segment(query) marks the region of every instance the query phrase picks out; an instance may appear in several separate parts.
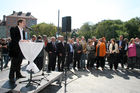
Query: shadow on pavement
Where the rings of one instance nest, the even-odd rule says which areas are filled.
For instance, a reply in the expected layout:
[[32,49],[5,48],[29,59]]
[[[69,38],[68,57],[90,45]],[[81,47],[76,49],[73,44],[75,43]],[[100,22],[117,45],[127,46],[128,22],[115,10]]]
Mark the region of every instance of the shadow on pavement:
[[57,93],[59,90],[60,88],[61,90],[62,86],[54,85],[50,85],[46,87],[46,88],[39,92],[40,93]]
[[10,83],[9,80],[5,82],[2,86],[2,88],[10,89],[14,89],[17,85],[14,83]]

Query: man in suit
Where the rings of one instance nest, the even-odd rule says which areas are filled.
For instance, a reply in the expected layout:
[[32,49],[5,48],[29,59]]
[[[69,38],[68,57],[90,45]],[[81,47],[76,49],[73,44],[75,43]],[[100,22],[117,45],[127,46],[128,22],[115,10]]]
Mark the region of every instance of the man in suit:
[[136,47],[136,58],[137,64],[136,64],[140,70],[140,40],[137,36],[135,39]]
[[71,63],[73,62],[73,55],[74,51],[73,47],[73,43],[72,39],[68,39],[67,50],[67,58],[66,65],[68,70],[70,70],[70,68],[69,68]]
[[125,44],[125,40],[124,42],[123,37],[124,36],[120,35],[120,39],[121,40],[117,41],[117,43],[119,47],[119,61],[121,64],[122,68],[124,68],[124,54]]
[[82,45],[82,50],[81,61],[80,59],[81,63],[81,68],[84,69],[85,69],[86,66],[85,65],[86,56],[87,48],[87,44],[85,39],[83,35],[81,38],[80,44]]
[[54,41],[56,41],[55,37],[51,37],[51,43],[50,41],[45,49],[48,53],[48,59],[49,57],[48,66],[48,72],[53,71],[55,70],[56,62],[56,57],[57,51],[56,42]]
[[9,79],[11,83],[15,83],[14,78],[15,77],[15,73],[16,73],[16,77],[17,79],[22,78],[24,78],[24,76],[22,76],[20,70],[23,57],[23,55],[20,49],[19,45],[19,41],[22,41],[20,42],[24,41],[25,37],[25,33],[23,29],[26,25],[26,21],[23,19],[19,19],[17,22],[17,26],[15,27],[11,27],[10,31],[11,41],[9,47],[9,54],[11,58],[11,66],[10,68]]
[[79,42],[79,37],[78,39],[77,37],[76,42],[74,45],[74,60],[73,69],[75,69],[77,61],[79,63],[77,65],[79,66],[77,66],[79,70],[80,68],[80,61],[82,53],[82,46]]
[[58,67],[58,71],[63,71],[65,59],[66,52],[65,54],[66,50],[64,49],[66,48],[66,44],[64,42],[64,37],[62,36],[61,35],[60,40],[57,45],[57,48],[58,52],[57,50],[58,56],[58,65],[57,65]]

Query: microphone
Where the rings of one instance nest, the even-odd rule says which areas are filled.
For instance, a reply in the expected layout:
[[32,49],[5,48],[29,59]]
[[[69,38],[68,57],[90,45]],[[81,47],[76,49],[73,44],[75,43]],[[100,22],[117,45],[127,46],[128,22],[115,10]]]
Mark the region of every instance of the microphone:
[[33,28],[29,27],[26,26],[25,28],[30,30],[31,31],[33,30],[31,29]]

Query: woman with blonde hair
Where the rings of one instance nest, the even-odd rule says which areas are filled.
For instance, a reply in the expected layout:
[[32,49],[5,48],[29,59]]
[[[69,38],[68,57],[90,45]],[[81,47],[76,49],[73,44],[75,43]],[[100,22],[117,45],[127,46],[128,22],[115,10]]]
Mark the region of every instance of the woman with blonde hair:
[[136,46],[134,38],[131,38],[128,48],[128,64],[127,69],[129,69],[131,67],[132,70],[135,66],[136,60]]

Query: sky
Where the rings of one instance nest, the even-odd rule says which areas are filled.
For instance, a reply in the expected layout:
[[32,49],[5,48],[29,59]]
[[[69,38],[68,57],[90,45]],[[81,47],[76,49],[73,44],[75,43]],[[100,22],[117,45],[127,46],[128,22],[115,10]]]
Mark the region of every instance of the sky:
[[109,19],[114,20],[119,19],[123,21],[127,21],[135,17],[140,17],[140,0],[0,0],[0,17],[1,21],[3,19],[3,15],[10,15],[14,11],[18,12],[21,11],[25,13],[27,12],[31,12],[32,15],[38,19],[37,23],[41,23],[43,22],[48,23],[52,23],[57,26],[58,24],[58,10],[60,10],[60,26],[62,26],[62,17],[69,16],[73,17],[72,18],[72,28],[80,28],[85,22],[89,22],[93,24],[95,24],[103,20],[107,20]]

